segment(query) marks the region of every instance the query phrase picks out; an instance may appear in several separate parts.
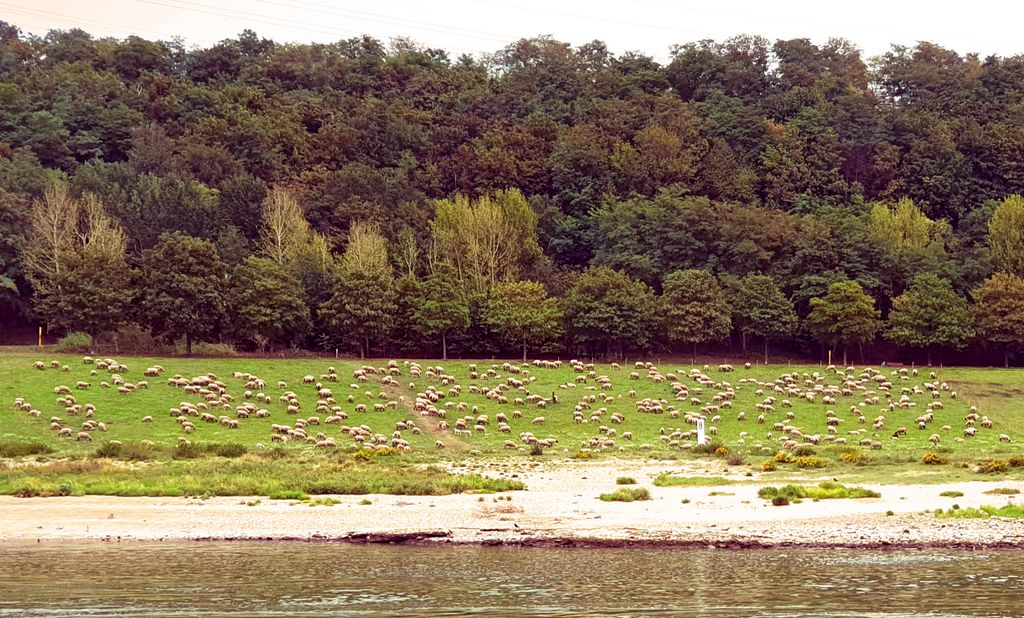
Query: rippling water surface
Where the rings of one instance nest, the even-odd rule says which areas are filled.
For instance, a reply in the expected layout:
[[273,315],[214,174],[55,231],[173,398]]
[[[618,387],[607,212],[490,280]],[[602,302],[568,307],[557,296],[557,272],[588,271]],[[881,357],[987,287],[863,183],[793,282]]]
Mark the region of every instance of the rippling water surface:
[[21,616],[69,617],[246,616],[666,616],[837,617],[846,616],[901,617],[1024,616],[1024,552],[795,550],[757,550],[525,549],[462,547],[419,547],[297,543],[148,543],[114,544],[53,543],[41,545],[0,545],[0,617]]

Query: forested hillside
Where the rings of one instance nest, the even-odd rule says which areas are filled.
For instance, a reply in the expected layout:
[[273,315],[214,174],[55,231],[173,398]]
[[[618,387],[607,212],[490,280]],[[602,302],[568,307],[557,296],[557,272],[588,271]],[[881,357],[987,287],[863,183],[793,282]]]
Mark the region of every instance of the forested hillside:
[[249,349],[300,347],[380,354],[628,354],[746,346],[819,356],[827,347],[919,361],[936,352],[953,361],[1001,362],[1024,344],[1024,201],[1013,194],[1024,192],[1024,58],[962,56],[927,42],[868,59],[843,39],[817,46],[804,39],[773,42],[755,37],[682,44],[665,65],[637,53],[612,54],[598,41],[577,48],[547,38],[524,39],[484,58],[457,57],[401,39],[388,44],[366,37],[325,44],[278,43],[247,32],[206,49],[186,49],[172,41],[96,39],[77,29],[33,38],[0,21],[0,319],[7,328],[46,322],[52,337],[80,330],[101,341],[125,343],[146,339],[228,342]]

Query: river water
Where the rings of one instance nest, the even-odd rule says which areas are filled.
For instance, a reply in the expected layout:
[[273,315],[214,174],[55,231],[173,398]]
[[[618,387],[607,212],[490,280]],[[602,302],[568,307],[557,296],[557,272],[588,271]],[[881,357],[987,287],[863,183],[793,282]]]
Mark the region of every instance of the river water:
[[427,547],[304,543],[52,543],[40,545],[0,544],[0,617],[137,617],[192,616],[215,617],[547,616],[904,617],[1024,616],[1024,551],[844,550],[521,549],[450,546]]

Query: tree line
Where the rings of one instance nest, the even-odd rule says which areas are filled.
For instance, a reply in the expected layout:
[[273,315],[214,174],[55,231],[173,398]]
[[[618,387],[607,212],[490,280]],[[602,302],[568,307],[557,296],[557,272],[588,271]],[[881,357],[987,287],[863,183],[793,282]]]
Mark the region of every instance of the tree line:
[[79,331],[110,339],[131,325],[167,339],[230,341],[262,351],[290,346],[358,352],[481,355],[515,352],[603,355],[755,344],[808,354],[851,348],[924,359],[936,351],[960,350],[958,359],[1010,358],[1024,347],[1019,277],[1024,274],[1024,185],[1023,57],[961,55],[926,42],[867,59],[849,42],[770,41],[748,36],[678,45],[665,65],[639,53],[611,54],[600,41],[576,47],[547,38],[524,39],[487,56],[456,58],[401,38],[386,45],[367,36],[325,44],[280,44],[248,32],[208,48],[186,49],[176,42],[92,37],[78,28],[31,37],[0,21],[0,323],[9,328],[45,321],[55,333]]

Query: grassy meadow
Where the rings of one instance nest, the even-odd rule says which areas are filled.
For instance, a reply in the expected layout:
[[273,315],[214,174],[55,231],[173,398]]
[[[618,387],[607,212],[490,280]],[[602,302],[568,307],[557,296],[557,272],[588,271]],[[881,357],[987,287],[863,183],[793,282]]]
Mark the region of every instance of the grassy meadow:
[[[35,469],[12,465],[0,470],[0,493],[15,493],[16,488],[48,473],[46,459],[116,459],[120,467],[92,468],[123,484],[120,495],[160,494],[159,481],[142,488],[144,476],[120,464],[159,465],[160,475],[208,478],[200,462],[211,457],[240,458],[238,474],[267,476],[273,468],[285,479],[299,477],[320,465],[358,463],[334,474],[350,477],[405,464],[520,458],[537,456],[585,459],[604,457],[675,459],[697,455],[694,427],[685,417],[704,414],[713,451],[733,464],[760,467],[770,458],[781,468],[875,464],[932,469],[920,462],[924,453],[934,453],[937,463],[975,463],[992,459],[1021,464],[1024,440],[1024,370],[960,368],[921,369],[918,375],[883,368],[880,379],[863,379],[861,367],[851,373],[844,393],[842,376],[819,366],[737,366],[730,372],[675,363],[654,368],[600,364],[579,371],[566,362],[557,367],[486,361],[422,361],[418,377],[412,361],[398,361],[390,373],[387,361],[227,358],[223,359],[118,357],[125,370],[114,372],[83,362],[83,357],[40,352],[0,355],[0,457],[35,458]],[[224,397],[208,397],[168,383],[177,375],[189,382],[211,374],[224,385]],[[446,416],[424,415],[415,402],[429,386],[446,395],[432,404]],[[183,431],[182,404],[197,406],[219,420],[208,423],[184,414],[195,429]],[[280,486],[251,486],[259,493],[290,490],[320,493],[315,486],[294,481]],[[273,438],[273,425],[295,426],[303,418],[307,437]],[[363,426],[367,444],[375,434],[383,444],[374,452],[349,435],[348,428]],[[75,398],[74,405],[95,407],[92,416],[70,415],[62,386]],[[221,473],[213,492],[241,496],[246,487],[230,487]],[[318,386],[330,389],[330,411],[317,410]],[[974,438],[963,435],[972,405],[978,412]],[[241,419],[236,410],[248,402],[266,413]],[[907,406],[891,408],[879,381],[891,382],[891,400]],[[358,380],[353,373],[368,365],[382,370]],[[115,384],[115,374],[136,387],[129,392]],[[451,493],[426,482],[423,493]],[[366,484],[351,483],[348,493],[365,493]],[[167,491],[185,495],[201,488],[197,485]],[[930,411],[932,417],[921,430],[915,420]],[[256,376],[266,384],[262,389],[245,387]],[[499,431],[498,413],[507,416],[507,432]],[[540,451],[524,432],[550,445]],[[162,367],[159,377],[143,375],[152,366]],[[466,429],[456,431],[457,419],[467,417]],[[58,469],[54,476],[89,472]],[[288,391],[295,394],[291,403],[280,400]],[[327,416],[348,416],[328,425]],[[801,395],[818,390],[812,402]],[[106,428],[84,429],[88,421]],[[776,398],[770,408],[763,408],[768,397]],[[498,387],[507,403],[495,399]],[[797,455],[779,457],[780,449]],[[98,486],[87,493],[106,493]],[[488,423],[476,427],[481,415]]]

